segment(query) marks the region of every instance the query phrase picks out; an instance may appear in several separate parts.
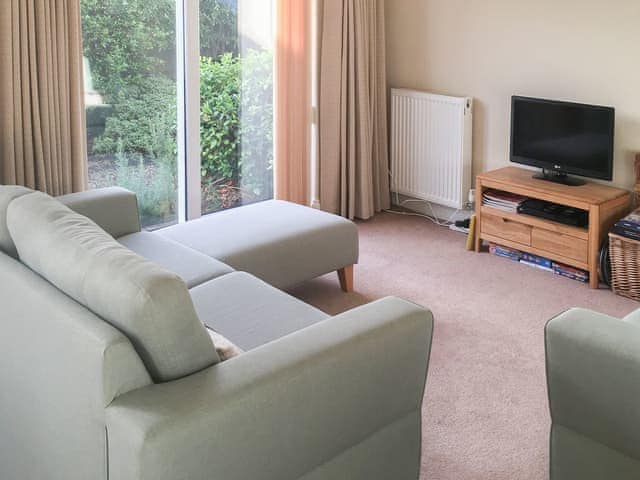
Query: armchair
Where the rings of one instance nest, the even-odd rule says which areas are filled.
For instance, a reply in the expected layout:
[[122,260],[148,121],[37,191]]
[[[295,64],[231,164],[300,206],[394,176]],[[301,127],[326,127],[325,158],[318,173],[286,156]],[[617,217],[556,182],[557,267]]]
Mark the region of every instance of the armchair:
[[584,309],[574,308],[549,321],[545,329],[546,361],[549,401],[552,420],[550,444],[550,480],[578,479],[585,480],[607,479],[628,480],[640,478],[640,312],[635,312],[622,320]]

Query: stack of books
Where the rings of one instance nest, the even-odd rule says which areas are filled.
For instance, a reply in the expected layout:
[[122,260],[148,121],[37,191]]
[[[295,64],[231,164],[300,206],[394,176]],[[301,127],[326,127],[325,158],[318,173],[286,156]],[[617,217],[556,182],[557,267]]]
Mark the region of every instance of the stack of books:
[[516,213],[519,205],[527,199],[526,197],[512,193],[490,189],[484,191],[482,195],[482,205],[484,205],[504,211],[509,212]]
[[528,253],[523,252],[519,261],[524,264],[533,267],[541,269],[547,271],[552,271],[552,261],[544,257]]
[[528,266],[544,270],[568,278],[585,283],[589,282],[589,273],[586,271],[555,262],[545,257],[524,252],[518,250],[493,243],[490,243],[489,250],[491,254],[512,260]]
[[618,235],[635,240],[640,241],[640,210],[639,208],[622,219],[615,223],[612,232]]
[[523,253],[518,250],[503,246],[492,243],[489,244],[489,250],[491,254],[495,255],[515,261],[520,261],[522,254]]
[[559,263],[553,262],[552,265],[553,272],[558,275],[585,283],[589,282],[589,272],[575,268]]

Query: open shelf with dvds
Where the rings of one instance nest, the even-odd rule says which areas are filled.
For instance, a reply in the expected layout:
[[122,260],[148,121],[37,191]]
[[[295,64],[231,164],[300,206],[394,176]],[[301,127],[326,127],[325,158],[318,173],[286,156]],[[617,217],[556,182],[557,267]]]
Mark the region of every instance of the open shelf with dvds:
[[589,272],[585,270],[570,266],[538,255],[497,244],[489,243],[489,250],[491,254],[517,262],[527,266],[543,270],[567,278],[585,283],[589,282]]
[[[630,204],[630,193],[625,190],[591,182],[581,186],[571,186],[552,183],[533,178],[530,170],[514,167],[507,167],[478,175],[476,181],[476,209],[475,248],[479,253],[484,241],[546,258],[564,265],[588,271],[592,288],[598,288],[598,256],[601,243],[614,223],[628,212]],[[573,226],[548,219],[516,212],[520,199],[534,199],[586,211],[586,226]],[[505,195],[494,195],[501,192]]]

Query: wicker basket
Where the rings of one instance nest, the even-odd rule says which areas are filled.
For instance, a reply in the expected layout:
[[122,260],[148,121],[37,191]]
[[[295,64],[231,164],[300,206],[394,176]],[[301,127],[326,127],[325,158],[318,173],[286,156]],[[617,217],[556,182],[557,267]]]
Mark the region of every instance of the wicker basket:
[[611,285],[614,292],[620,295],[640,301],[640,241],[638,241],[610,233],[609,236],[609,246],[611,265]]

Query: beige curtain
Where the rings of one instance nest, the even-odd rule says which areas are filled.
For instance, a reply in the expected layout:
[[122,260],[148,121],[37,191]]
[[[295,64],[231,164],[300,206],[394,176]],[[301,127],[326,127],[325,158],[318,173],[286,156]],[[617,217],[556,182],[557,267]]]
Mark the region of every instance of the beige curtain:
[[277,5],[275,71],[275,142],[274,183],[276,198],[308,205],[310,201],[309,184],[309,144],[311,113],[310,90],[311,71],[310,24],[310,0],[278,0]]
[[321,208],[351,218],[367,219],[376,212],[390,207],[388,168],[387,102],[386,91],[384,12],[384,0],[324,0],[320,13],[321,28],[319,78],[319,196]]
[[0,183],[23,185],[57,195],[85,189],[87,185],[87,164],[84,107],[83,102],[83,74],[79,0],[2,0],[0,18]]

